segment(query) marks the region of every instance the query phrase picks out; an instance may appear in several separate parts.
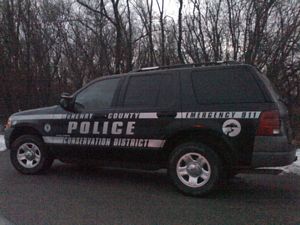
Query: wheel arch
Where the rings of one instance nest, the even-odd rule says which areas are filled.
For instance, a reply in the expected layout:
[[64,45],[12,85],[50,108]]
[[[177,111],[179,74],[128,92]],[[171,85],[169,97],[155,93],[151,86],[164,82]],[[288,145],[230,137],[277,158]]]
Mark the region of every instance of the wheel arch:
[[237,152],[233,146],[220,134],[211,130],[203,129],[189,129],[187,130],[183,130],[178,132],[167,138],[166,142],[164,146],[164,150],[166,151],[167,155],[165,155],[165,160],[167,160],[175,147],[181,144],[189,142],[199,142],[206,145],[214,150],[219,156],[224,163],[225,169],[230,169],[234,168],[237,164],[238,160],[238,156]]
[[19,137],[23,135],[31,135],[38,136],[42,141],[42,134],[35,128],[31,126],[26,125],[22,125],[22,126],[15,127],[15,128],[11,134],[10,136],[9,143],[9,148],[10,148],[13,142]]

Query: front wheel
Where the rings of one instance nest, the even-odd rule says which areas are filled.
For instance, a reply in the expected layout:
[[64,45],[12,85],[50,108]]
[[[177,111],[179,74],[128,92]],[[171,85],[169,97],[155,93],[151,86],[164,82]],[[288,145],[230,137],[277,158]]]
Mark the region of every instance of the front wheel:
[[220,174],[221,162],[218,156],[212,149],[207,146],[200,143],[188,143],[177,146],[174,150],[170,157],[168,171],[171,179],[177,188],[184,193],[189,195],[200,196],[209,192],[215,187],[219,180]]
[[20,172],[24,174],[38,174],[50,168],[54,159],[49,155],[49,154],[43,142],[39,137],[31,135],[23,135],[18,138],[13,142],[10,154],[11,162],[14,167]]

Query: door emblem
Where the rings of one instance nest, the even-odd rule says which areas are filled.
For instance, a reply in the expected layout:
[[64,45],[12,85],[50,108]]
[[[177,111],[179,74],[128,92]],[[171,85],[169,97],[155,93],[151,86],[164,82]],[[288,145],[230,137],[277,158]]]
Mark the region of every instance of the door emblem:
[[228,119],[230,120],[227,120],[223,123],[222,130],[224,134],[230,137],[234,137],[240,134],[241,129],[241,125],[240,124],[237,120],[233,119]]
[[48,123],[44,125],[44,131],[48,133],[51,131],[51,125]]

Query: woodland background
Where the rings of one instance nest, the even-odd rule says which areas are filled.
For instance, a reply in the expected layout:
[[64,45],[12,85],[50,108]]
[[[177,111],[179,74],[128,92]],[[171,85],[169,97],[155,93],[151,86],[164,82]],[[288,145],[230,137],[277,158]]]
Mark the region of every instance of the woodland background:
[[[256,66],[271,80],[289,109],[293,127],[296,135],[300,122],[300,0],[175,0],[171,1],[167,0],[0,0],[0,115],[4,121],[9,114],[21,110],[57,104],[61,92],[72,92],[94,78],[106,75],[126,72],[142,67],[192,63],[203,63],[212,61],[231,60],[248,63]],[[176,8],[176,13],[170,16],[166,12],[169,7]]]

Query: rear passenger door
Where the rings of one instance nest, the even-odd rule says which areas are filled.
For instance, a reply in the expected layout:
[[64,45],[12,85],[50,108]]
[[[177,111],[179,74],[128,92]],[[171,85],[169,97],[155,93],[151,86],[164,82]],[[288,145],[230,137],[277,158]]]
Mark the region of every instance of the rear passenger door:
[[[165,143],[166,137],[170,135],[174,129],[178,129],[180,126],[180,122],[175,119],[177,113],[180,109],[179,96],[179,79],[178,74],[170,72],[156,72],[154,73],[144,73],[128,76],[121,90],[118,106],[118,112],[109,114],[107,119],[116,120],[122,120],[126,127],[126,132],[114,138],[114,147],[125,149],[127,149],[124,154],[130,153],[130,158],[133,159],[135,155],[131,153],[136,153],[137,160],[151,160],[151,157],[159,158],[159,154],[154,154],[159,152],[164,147]],[[140,157],[147,155],[147,157]]]

